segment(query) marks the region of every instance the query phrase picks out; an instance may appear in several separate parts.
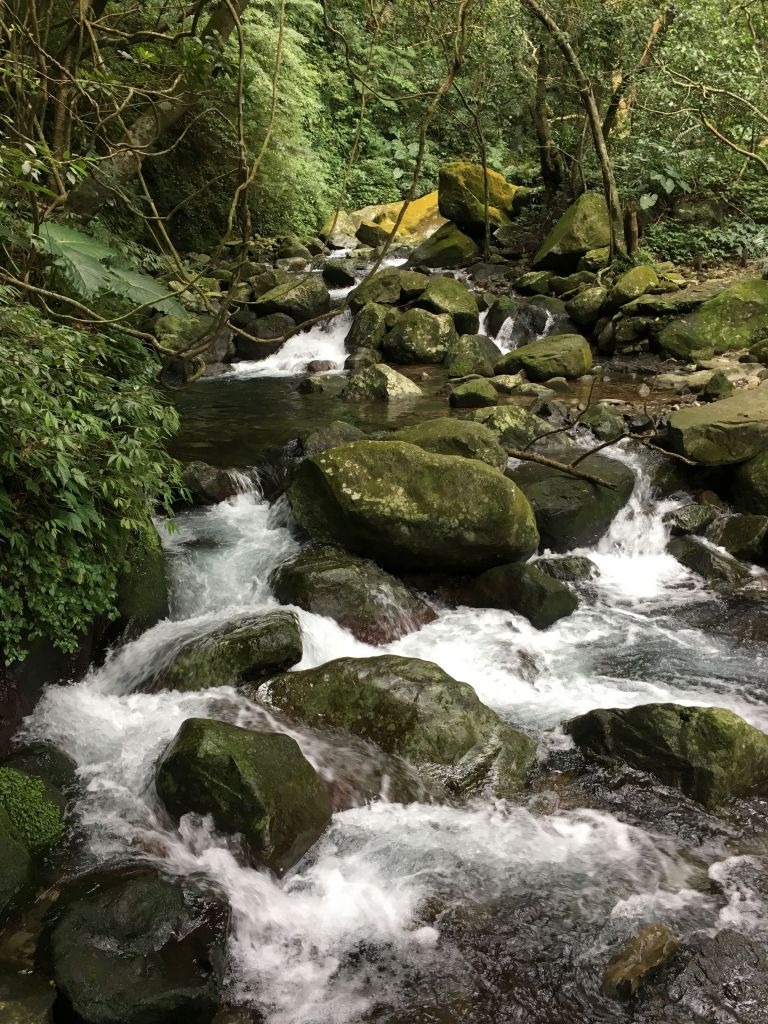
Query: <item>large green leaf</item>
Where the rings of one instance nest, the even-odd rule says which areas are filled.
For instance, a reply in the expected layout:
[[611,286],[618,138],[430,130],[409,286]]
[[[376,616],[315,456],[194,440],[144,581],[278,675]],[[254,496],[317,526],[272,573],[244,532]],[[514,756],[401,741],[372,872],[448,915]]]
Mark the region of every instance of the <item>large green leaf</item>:
[[118,252],[101,242],[69,226],[51,222],[41,225],[36,241],[39,248],[51,257],[53,275],[59,287],[86,304],[97,307],[105,300],[114,300],[128,308],[142,306],[183,317],[188,315],[185,309],[167,289],[151,277],[133,268]]

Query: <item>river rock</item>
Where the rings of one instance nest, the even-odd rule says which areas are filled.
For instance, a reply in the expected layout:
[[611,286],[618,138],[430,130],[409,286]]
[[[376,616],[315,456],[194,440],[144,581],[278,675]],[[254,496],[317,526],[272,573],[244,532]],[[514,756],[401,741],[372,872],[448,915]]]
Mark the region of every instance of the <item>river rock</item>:
[[611,487],[604,487],[553,469],[533,463],[523,463],[506,473],[523,489],[533,508],[540,534],[542,547],[561,552],[593,544],[606,533],[615,517],[628,501],[634,488],[634,473],[624,464],[600,455],[591,455],[579,464],[580,469],[606,481]]
[[243,490],[243,484],[237,475],[226,469],[216,467],[200,461],[194,461],[185,465],[182,474],[182,485],[188,490],[193,505],[199,505],[203,506],[216,504],[239,493]]
[[502,357],[495,367],[495,373],[500,374],[514,373],[524,369],[530,380],[536,382],[543,382],[550,378],[560,376],[570,379],[575,379],[589,372],[592,366],[592,355],[588,341],[580,335],[564,334],[548,336],[513,350]]
[[382,357],[382,353],[378,350],[367,348],[360,348],[351,353],[346,359],[344,365],[345,370],[355,371],[368,368],[381,362]]
[[569,272],[575,269],[581,257],[591,250],[598,249],[610,243],[610,223],[605,199],[600,193],[586,192],[574,202],[555,225],[542,244],[533,261],[533,269],[562,271]]
[[549,283],[554,275],[553,271],[543,271],[533,271],[527,272],[517,277],[514,281],[514,286],[516,291],[524,295],[546,296],[549,291]]
[[348,351],[353,352],[363,348],[378,349],[383,338],[389,326],[388,319],[392,314],[392,309],[380,302],[367,302],[359,309],[354,318],[352,326],[345,339],[345,345]]
[[486,379],[473,379],[453,387],[449,396],[450,407],[466,409],[496,406],[498,399],[498,394],[491,382]]
[[487,336],[475,334],[463,334],[452,345],[445,360],[449,377],[456,378],[478,375],[485,377],[493,377],[495,363],[501,358],[502,352]]
[[231,319],[232,326],[239,328],[251,337],[246,337],[234,331],[234,343],[236,355],[242,360],[251,361],[260,361],[280,350],[286,337],[296,328],[296,322],[292,317],[282,313],[276,313],[265,316],[256,315],[245,306],[234,313]]
[[567,314],[577,324],[582,327],[590,328],[594,326],[600,318],[602,310],[608,298],[608,290],[601,286],[592,286],[581,291],[567,302],[566,307]]
[[608,296],[607,305],[609,312],[614,312],[640,296],[656,288],[659,284],[659,278],[654,268],[646,265],[634,267],[619,276],[611,290]]
[[551,428],[546,421],[517,405],[495,405],[491,407],[476,410],[469,414],[469,418],[486,426],[496,434],[501,445],[506,448],[523,449],[536,438],[549,432]]
[[753,514],[742,514],[721,517],[711,525],[706,535],[708,540],[722,548],[736,558],[764,565],[768,557],[768,516]]
[[763,1024],[768,997],[768,960],[764,943],[731,929],[723,929],[713,937],[702,935],[695,942],[694,954],[684,969],[668,986],[666,1003],[675,1005],[692,1021],[714,1024]]
[[692,502],[668,514],[665,518],[671,525],[671,533],[673,537],[703,534],[707,527],[711,525],[718,516],[718,510],[714,506]]
[[493,302],[488,311],[485,328],[491,337],[496,337],[507,320],[515,318],[518,310],[518,303],[516,299],[508,296],[502,296]]
[[689,406],[673,413],[669,421],[665,445],[672,451],[706,465],[724,465],[746,461],[768,449],[768,384],[753,389],[740,391],[731,397],[703,406]]
[[327,287],[318,275],[304,275],[288,283],[279,285],[264,294],[252,303],[251,307],[258,316],[279,313],[289,315],[298,325],[330,311],[330,297]]
[[505,451],[498,442],[495,433],[482,424],[448,417],[428,421],[398,430],[391,435],[391,439],[415,445],[433,454],[457,456],[479,460],[502,471],[506,466],[508,459]]
[[382,350],[386,358],[396,363],[405,364],[435,364],[443,362],[451,349],[456,343],[457,337],[452,318],[447,314],[435,314],[422,309],[415,308],[407,311],[400,316],[392,329],[382,340]]
[[353,311],[357,312],[369,303],[396,305],[418,297],[428,285],[429,279],[426,275],[412,271],[394,267],[390,267],[378,271],[359,284],[347,297]]
[[626,1000],[634,996],[649,977],[656,973],[673,958],[679,947],[678,941],[669,928],[660,924],[652,924],[644,927],[626,943],[624,947],[611,959],[603,975],[603,992],[610,997]]
[[296,520],[317,540],[339,543],[347,549],[375,559],[385,567],[416,571],[473,571],[529,557],[536,548],[538,537],[531,508],[519,488],[496,470],[476,460],[428,453],[417,446],[396,441],[352,443],[304,461],[299,467],[288,495]]
[[757,341],[768,327],[768,281],[757,278],[748,278],[731,285],[703,303],[698,309],[671,321],[658,335],[658,344],[663,354],[688,360],[693,352],[711,350],[717,353],[748,348]]
[[445,313],[452,317],[457,332],[461,334],[474,334],[479,328],[479,314],[477,302],[474,296],[463,283],[453,278],[437,276],[431,279],[427,287],[417,301],[420,306],[434,313]]
[[583,556],[561,556],[540,558],[536,560],[535,566],[555,579],[564,582],[583,582],[596,578],[600,573],[598,566],[590,558]]
[[299,439],[302,451],[307,456],[311,456],[346,443],[359,440],[364,440],[366,436],[362,430],[345,421],[337,420],[317,429],[309,431],[301,435]]
[[270,577],[270,584],[281,603],[297,605],[310,612],[332,618],[363,642],[373,644],[389,643],[435,619],[436,615],[432,608],[408,586],[382,570],[371,561],[353,556],[336,547],[322,546],[307,549],[289,562],[278,567]]
[[268,684],[271,701],[287,714],[315,728],[340,728],[375,743],[388,753],[399,755],[418,767],[435,770],[435,775],[452,789],[464,793],[490,783],[493,793],[502,796],[517,790],[532,761],[536,744],[525,734],[505,723],[496,713],[482,704],[471,686],[453,679],[434,663],[389,655],[372,658],[340,658],[314,669],[284,674]]
[[[448,220],[453,222],[473,237],[481,237],[485,230],[485,178],[483,165],[464,162],[453,162],[442,165],[439,171],[438,195],[440,213]],[[514,200],[517,187],[511,184],[499,173],[489,168],[487,172],[488,194],[488,213],[491,230],[509,224],[515,212]]]
[[476,579],[467,597],[467,603],[474,607],[487,608],[499,608],[516,612],[524,616],[538,629],[545,629],[560,619],[573,613],[578,608],[578,599],[570,589],[551,575],[542,571],[536,565],[510,564],[488,570]]
[[580,750],[588,756],[623,761],[635,768],[651,773],[666,784],[677,788],[708,807],[714,807],[733,797],[768,789],[768,737],[729,710],[711,707],[686,707],[670,703],[642,705],[627,709],[596,709],[569,722],[567,728]]
[[613,441],[625,435],[627,431],[623,416],[614,411],[611,407],[599,401],[587,409],[579,418],[579,423],[589,428],[598,441]]
[[162,754],[156,770],[157,793],[170,814],[177,819],[189,812],[211,816],[217,828],[224,832],[241,834],[252,860],[279,873],[293,866],[316,841],[331,821],[331,799],[315,769],[305,759],[296,741],[282,733],[258,733],[223,722],[192,718],[184,722],[172,742]]
[[360,265],[356,260],[346,259],[329,259],[325,264],[322,271],[323,279],[330,288],[346,288],[354,285]]
[[209,1024],[217,1010],[224,968],[228,912],[189,885],[143,869],[130,872],[123,871],[77,883],[63,893],[48,932],[53,979],[62,1002],[84,1024],[145,1024],[176,1021]]
[[357,239],[365,246],[370,246],[374,248],[385,243],[388,239],[390,234],[390,229],[371,220],[363,219],[358,228],[356,234]]
[[52,1020],[52,1010],[56,995],[56,991],[49,980],[38,974],[24,973],[17,970],[0,970],[0,1019],[5,1024],[49,1024]]
[[470,262],[479,255],[479,248],[472,238],[462,232],[455,224],[448,222],[441,227],[414,250],[408,260],[408,266],[422,266],[432,268],[449,268],[462,266]]
[[731,496],[735,507],[741,511],[768,514],[768,449],[756,455],[735,469],[731,482]]
[[340,397],[345,401],[370,400],[397,401],[421,396],[422,392],[418,385],[402,374],[382,362],[353,373],[343,389]]
[[300,627],[297,618],[291,613],[277,611],[237,618],[218,626],[206,634],[195,637],[183,645],[171,663],[153,676],[148,687],[150,692],[168,689],[183,691],[195,691],[217,686],[236,685],[261,680],[276,672],[288,669],[301,660],[303,651]]
[[0,803],[0,863],[2,867],[0,874],[0,914],[4,917],[32,882],[32,861],[29,850],[19,839],[3,806]]
[[751,573],[733,557],[719,552],[697,537],[675,537],[668,545],[668,551],[682,564],[705,579],[712,586],[716,588],[737,586],[748,581]]

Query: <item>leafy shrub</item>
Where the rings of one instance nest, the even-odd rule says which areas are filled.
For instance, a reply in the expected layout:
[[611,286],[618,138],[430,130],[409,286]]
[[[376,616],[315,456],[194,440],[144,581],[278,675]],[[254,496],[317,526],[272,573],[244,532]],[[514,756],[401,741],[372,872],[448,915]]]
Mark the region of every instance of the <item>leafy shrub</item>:
[[0,648],[7,662],[24,657],[31,640],[45,635],[61,650],[75,650],[79,638],[97,614],[113,615],[118,576],[128,569],[126,551],[147,536],[151,512],[156,503],[168,510],[180,475],[176,464],[166,453],[163,442],[177,429],[178,417],[156,390],[157,359],[130,337],[114,339],[53,324],[28,304],[13,305],[6,291],[0,295],[0,497]]
[[16,838],[31,852],[37,852],[58,841],[63,834],[64,826],[60,809],[46,797],[43,780],[9,768],[0,768],[0,806],[5,810],[12,830]]
[[668,259],[678,263],[690,263],[700,258],[705,264],[712,264],[732,259],[745,252],[747,257],[753,259],[768,255],[768,226],[744,221],[731,221],[722,225],[707,227],[665,219],[649,229],[643,237],[643,246],[657,258]]

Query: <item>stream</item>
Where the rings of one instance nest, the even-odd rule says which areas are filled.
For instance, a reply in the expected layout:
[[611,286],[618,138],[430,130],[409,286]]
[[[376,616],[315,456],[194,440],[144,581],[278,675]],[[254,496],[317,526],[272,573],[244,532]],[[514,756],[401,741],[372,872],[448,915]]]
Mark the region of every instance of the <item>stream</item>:
[[[479,801],[463,806],[389,802],[391,780],[372,748],[299,728],[226,686],[193,693],[142,693],[142,686],[191,638],[244,613],[278,606],[267,582],[270,572],[300,549],[285,498],[270,505],[259,486],[215,506],[180,513],[173,534],[161,527],[171,578],[172,616],[113,652],[80,683],[49,688],[24,728],[28,737],[53,742],[76,761],[83,787],[76,809],[83,836],[82,865],[152,862],[171,874],[194,877],[227,897],[232,908],[227,991],[233,1003],[257,1008],[266,1024],[427,1024],[565,1024],[661,1020],[652,1005],[615,1003],[600,994],[601,973],[612,952],[642,924],[662,920],[682,939],[726,927],[768,939],[767,802],[751,799],[719,817],[641,774],[623,770],[621,790],[607,768],[585,768],[560,725],[570,717],[596,707],[626,707],[660,701],[727,707],[768,732],[767,629],[745,628],[744,610],[716,595],[665,552],[669,532],[663,516],[681,502],[652,500],[649,482],[653,456],[624,441],[613,453],[636,472],[635,494],[597,546],[585,552],[600,567],[599,578],[579,585],[580,609],[541,633],[514,612],[443,607],[433,623],[385,647],[366,646],[331,620],[297,609],[304,641],[303,669],[343,656],[370,657],[388,652],[427,659],[474,687],[482,701],[536,737],[540,756],[532,787],[519,804]],[[154,764],[185,718],[210,716],[254,729],[288,732],[333,790],[337,808],[328,832],[283,880],[241,864],[234,843],[191,814],[176,828],[159,805],[153,786]],[[180,397],[183,427],[175,446],[179,455],[257,471],[265,451],[285,445],[299,431],[343,416],[372,431],[444,413],[445,399],[352,407],[323,395],[297,395],[295,376],[309,359],[339,360],[348,323],[342,318],[291,340],[279,353],[258,364],[240,364],[234,375],[194,385]],[[691,1013],[667,1006],[663,1021],[692,1024]]]

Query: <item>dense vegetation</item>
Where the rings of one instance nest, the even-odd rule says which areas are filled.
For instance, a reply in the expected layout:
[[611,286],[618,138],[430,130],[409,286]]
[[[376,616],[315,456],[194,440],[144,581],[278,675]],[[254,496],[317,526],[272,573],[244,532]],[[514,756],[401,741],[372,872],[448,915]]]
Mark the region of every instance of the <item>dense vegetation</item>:
[[[1,394],[0,451],[1,647],[7,661],[23,655],[31,639],[42,634],[70,649],[92,616],[111,609],[118,572],[126,567],[127,534],[141,535],[156,504],[169,506],[177,478],[162,445],[174,428],[174,415],[154,382],[179,354],[159,341],[151,319],[163,313],[183,316],[191,298],[221,326],[245,263],[288,232],[308,241],[332,212],[421,194],[435,187],[439,165],[450,158],[477,161],[539,191],[515,226],[523,249],[534,247],[558,212],[585,189],[604,189],[613,215],[615,258],[703,263],[768,255],[768,29],[764,4],[707,0],[538,3],[534,0],[418,0],[406,4],[383,0],[155,0],[130,7],[107,0],[6,0],[0,9],[4,58],[0,94]],[[187,253],[226,256],[235,269],[222,309],[212,304]],[[215,337],[215,330],[187,350],[195,359]]]

